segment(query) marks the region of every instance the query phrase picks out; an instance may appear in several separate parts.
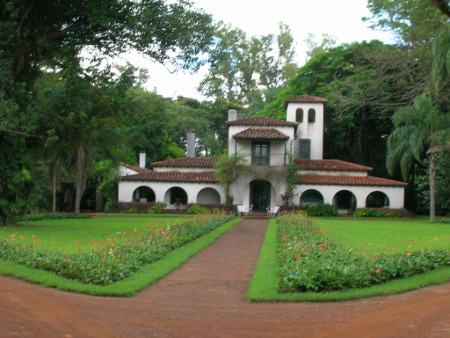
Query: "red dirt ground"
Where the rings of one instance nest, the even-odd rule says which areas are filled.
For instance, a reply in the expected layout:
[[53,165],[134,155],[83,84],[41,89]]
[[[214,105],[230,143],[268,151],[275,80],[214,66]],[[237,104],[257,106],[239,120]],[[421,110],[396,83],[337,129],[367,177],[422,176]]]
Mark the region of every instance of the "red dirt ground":
[[450,337],[450,283],[399,295],[338,303],[272,303],[250,304],[245,301],[244,295],[255,264],[266,227],[266,221],[248,219],[239,224],[212,245],[169,276],[131,298],[115,298],[97,297],[67,293],[0,276],[0,337],[205,337],[413,337]]

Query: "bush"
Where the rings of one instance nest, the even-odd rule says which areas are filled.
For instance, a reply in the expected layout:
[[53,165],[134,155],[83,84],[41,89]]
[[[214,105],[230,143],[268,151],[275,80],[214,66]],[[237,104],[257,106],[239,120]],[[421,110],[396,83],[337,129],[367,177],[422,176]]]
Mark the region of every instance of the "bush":
[[185,212],[188,214],[205,214],[210,212],[210,209],[207,208],[199,205],[193,205]]
[[318,217],[325,217],[336,216],[338,213],[338,208],[334,205],[326,204],[320,203],[322,204],[312,205],[305,205],[303,209],[308,215]]
[[65,254],[0,240],[0,259],[11,261],[29,267],[53,272],[58,275],[88,284],[107,285],[124,279],[132,274],[144,265],[157,261],[176,248],[180,247],[206,234],[232,219],[234,216],[215,215],[198,217],[182,223],[169,225],[165,228],[151,228],[136,230],[131,232],[117,232],[118,236],[126,237],[127,241],[121,244],[109,240],[89,253],[71,254]]
[[391,218],[398,218],[403,217],[401,213],[397,211],[393,211],[385,213],[378,211],[374,209],[361,209],[359,210],[358,210],[353,213],[353,217],[358,218],[362,218],[366,217],[373,218],[384,218],[382,217]]
[[41,220],[60,219],[64,219],[79,218],[77,219],[91,218],[91,216],[83,214],[63,213],[38,213],[36,214],[30,214],[22,216],[21,220],[24,221],[37,221]]
[[110,200],[106,202],[104,208],[104,212],[109,212],[114,206],[115,208],[116,203],[115,201],[111,200]]
[[122,210],[121,213],[132,214],[132,213],[136,213],[138,212],[137,208],[133,207],[127,210]]
[[148,214],[160,214],[164,213],[165,208],[164,204],[159,203],[154,205],[148,210]]
[[414,252],[375,256],[354,252],[353,248],[345,247],[326,234],[325,230],[316,225],[315,220],[300,214],[288,214],[278,218],[278,247],[277,254],[279,261],[279,291],[284,292],[324,292],[367,287],[392,280],[411,276],[435,269],[450,266],[449,249],[443,249],[429,250]]

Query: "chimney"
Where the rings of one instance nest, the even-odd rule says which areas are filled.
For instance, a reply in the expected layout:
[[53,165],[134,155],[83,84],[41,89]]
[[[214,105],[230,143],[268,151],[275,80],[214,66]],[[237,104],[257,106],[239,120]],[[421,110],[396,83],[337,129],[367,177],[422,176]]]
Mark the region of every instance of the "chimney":
[[228,112],[228,121],[236,121],[237,119],[237,110],[233,109],[230,109]]
[[191,131],[187,133],[187,150],[186,148],[187,157],[195,157],[195,142],[196,138],[195,133],[194,131]]
[[145,151],[141,151],[139,155],[139,167],[141,168],[145,168],[146,166],[146,155]]

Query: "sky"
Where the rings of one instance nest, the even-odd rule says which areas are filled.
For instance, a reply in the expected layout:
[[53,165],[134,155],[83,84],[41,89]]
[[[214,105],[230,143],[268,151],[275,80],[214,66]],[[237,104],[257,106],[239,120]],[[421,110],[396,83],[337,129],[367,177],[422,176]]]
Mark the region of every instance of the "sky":
[[[389,33],[371,30],[368,23],[362,21],[362,17],[370,16],[366,0],[277,0],[273,1],[263,0],[192,0],[196,8],[201,8],[207,13],[212,14],[214,21],[223,21],[241,29],[251,36],[258,36],[279,33],[278,25],[281,21],[289,26],[295,41],[297,64],[301,67],[305,62],[307,47],[305,41],[309,33],[313,33],[319,43],[323,32],[337,38],[337,44],[376,39],[389,43],[395,42],[393,38]],[[135,66],[148,69],[150,77],[145,86],[146,90],[154,91],[165,97],[175,98],[179,96],[191,97],[201,100],[206,99],[196,90],[200,81],[206,73],[206,68],[195,74],[185,71],[177,71],[170,67],[165,67],[138,56],[132,56],[132,62]]]

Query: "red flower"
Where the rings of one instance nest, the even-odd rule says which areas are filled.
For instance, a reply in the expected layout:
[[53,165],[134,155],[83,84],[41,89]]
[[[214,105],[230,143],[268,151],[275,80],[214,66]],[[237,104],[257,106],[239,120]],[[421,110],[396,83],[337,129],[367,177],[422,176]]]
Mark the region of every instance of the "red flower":
[[381,271],[381,269],[376,269],[375,271],[376,273],[380,273]]

